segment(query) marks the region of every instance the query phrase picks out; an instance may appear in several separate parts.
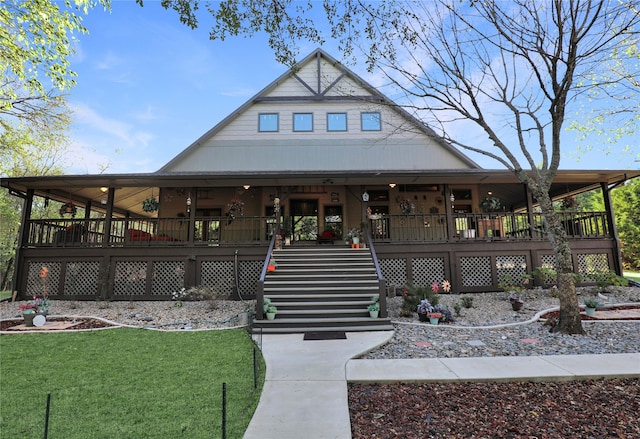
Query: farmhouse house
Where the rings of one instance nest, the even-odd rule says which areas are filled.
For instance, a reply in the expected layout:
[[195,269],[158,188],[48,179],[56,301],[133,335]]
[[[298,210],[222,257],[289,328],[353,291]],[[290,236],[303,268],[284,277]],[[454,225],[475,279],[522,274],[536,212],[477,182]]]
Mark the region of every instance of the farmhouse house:
[[[297,69],[286,72],[154,173],[115,175],[73,175],[1,179],[1,186],[25,201],[16,259],[15,288],[22,298],[42,291],[41,267],[48,267],[47,288],[53,298],[128,300],[165,300],[183,287],[206,286],[243,298],[258,298],[257,319],[262,320],[264,297],[277,304],[278,294],[289,292],[292,296],[280,301],[278,320],[299,317],[292,302],[326,302],[318,307],[341,309],[342,322],[361,321],[373,295],[379,294],[382,317],[386,317],[385,298],[409,282],[422,286],[449,279],[455,292],[497,291],[501,275],[531,274],[536,267],[553,267],[554,257],[544,231],[545,226],[530,193],[509,171],[483,169],[322,50],[317,50],[300,62]],[[575,271],[588,277],[590,273],[611,269],[621,274],[618,245],[609,190],[640,173],[636,171],[559,171],[551,192],[556,200],[566,200],[563,219],[573,252]],[[572,195],[597,188],[603,189],[606,212],[583,212],[571,208]],[[32,219],[33,202],[60,202],[60,218]],[[334,305],[328,294],[339,294],[345,302],[362,302],[357,311]],[[271,258],[279,263],[274,274],[266,270]],[[302,314],[313,315],[309,305]]]

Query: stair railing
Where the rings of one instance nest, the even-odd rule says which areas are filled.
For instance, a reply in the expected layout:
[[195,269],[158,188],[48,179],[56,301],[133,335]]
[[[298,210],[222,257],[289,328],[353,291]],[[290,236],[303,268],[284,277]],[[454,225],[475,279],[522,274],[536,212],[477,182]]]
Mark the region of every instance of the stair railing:
[[364,238],[369,249],[372,257],[375,268],[378,281],[379,300],[380,308],[380,317],[383,318],[389,317],[388,316],[386,297],[386,281],[382,274],[378,261],[375,249],[373,245],[373,241],[370,234],[367,230],[364,230]]
[[257,280],[256,303],[256,319],[260,320],[264,319],[264,281],[266,276],[268,264],[271,259],[273,250],[274,250],[277,236],[279,236],[280,232],[280,228],[278,223],[271,238],[269,246],[263,263],[263,267],[258,281]]

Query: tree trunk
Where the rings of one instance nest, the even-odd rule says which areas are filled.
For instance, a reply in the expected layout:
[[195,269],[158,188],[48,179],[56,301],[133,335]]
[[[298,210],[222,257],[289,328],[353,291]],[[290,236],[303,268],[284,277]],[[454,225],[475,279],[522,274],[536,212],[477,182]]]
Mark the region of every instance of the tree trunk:
[[560,219],[555,211],[551,200],[547,194],[541,194],[539,199],[543,217],[546,224],[547,234],[556,258],[556,264],[558,291],[558,295],[560,303],[560,317],[558,323],[552,328],[552,332],[558,332],[568,334],[584,334],[584,330],[582,326],[579,304],[576,292],[575,281],[573,270],[572,253],[568,243],[566,232],[562,225]]

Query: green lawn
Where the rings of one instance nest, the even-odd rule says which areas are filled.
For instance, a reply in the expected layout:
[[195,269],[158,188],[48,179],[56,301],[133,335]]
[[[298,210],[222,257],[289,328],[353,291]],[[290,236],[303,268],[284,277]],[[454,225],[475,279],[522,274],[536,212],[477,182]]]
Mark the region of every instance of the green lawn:
[[5,300],[3,299],[10,298],[11,296],[11,292],[9,291],[0,291],[0,300]]
[[640,282],[640,272],[635,272],[625,271],[624,273],[624,277],[635,281],[638,282]]
[[253,365],[253,344],[245,330],[165,332],[124,328],[90,332],[5,335],[0,336],[0,429],[2,438],[43,438],[47,392],[51,394],[49,438],[208,438],[221,437],[222,402],[222,382],[227,383],[227,438],[241,438],[257,405],[264,378],[264,364],[260,355],[258,389],[254,390]]

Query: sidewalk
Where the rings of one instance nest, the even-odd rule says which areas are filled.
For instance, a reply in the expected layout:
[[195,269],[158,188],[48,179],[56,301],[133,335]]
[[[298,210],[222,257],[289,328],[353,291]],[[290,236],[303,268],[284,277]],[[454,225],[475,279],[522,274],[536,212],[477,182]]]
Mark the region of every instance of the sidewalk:
[[347,340],[303,340],[303,334],[267,335],[262,336],[262,352],[267,365],[266,380],[258,406],[243,439],[350,439],[351,435],[347,396],[347,382],[364,383],[410,381],[502,381],[517,380],[538,381],[569,380],[578,378],[625,377],[640,377],[640,353],[628,354],[520,357],[486,357],[406,360],[352,360],[353,357],[384,344],[393,335],[392,331],[347,333]]

